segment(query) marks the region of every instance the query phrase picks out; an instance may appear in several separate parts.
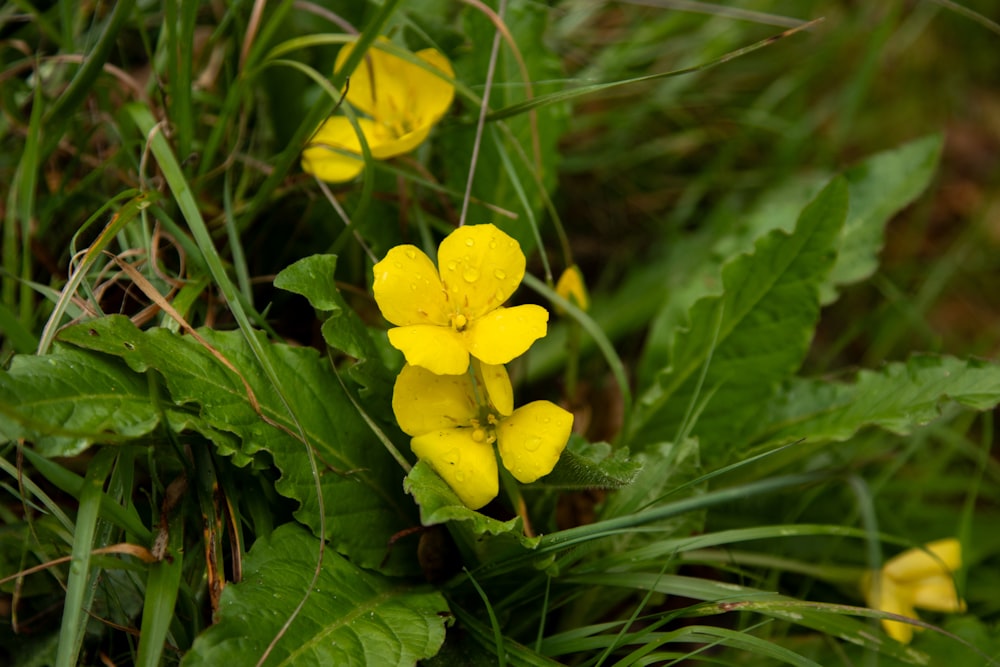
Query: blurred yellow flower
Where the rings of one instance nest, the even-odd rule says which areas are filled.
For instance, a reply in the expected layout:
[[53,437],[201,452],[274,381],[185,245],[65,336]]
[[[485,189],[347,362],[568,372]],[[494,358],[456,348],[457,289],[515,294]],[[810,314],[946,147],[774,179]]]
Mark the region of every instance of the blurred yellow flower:
[[470,355],[492,365],[504,364],[527,351],[533,342],[547,333],[548,311],[537,305],[524,305],[508,308],[500,307],[514,292],[524,276],[526,261],[519,244],[492,224],[460,227],[442,241],[438,249],[438,269],[423,252],[411,245],[395,246],[374,268],[373,294],[385,318],[396,326],[388,331],[389,342],[404,354],[408,363],[438,374],[457,375],[467,372]]
[[469,508],[478,510],[499,494],[498,469],[493,447],[495,442],[503,464],[519,482],[530,483],[551,472],[566,445],[572,429],[573,414],[547,401],[536,401],[514,410],[511,384],[504,366],[472,363],[475,383],[470,375],[438,375],[417,366],[405,365],[395,382],[392,404],[400,428],[411,437],[411,448],[418,458],[427,462]]
[[[869,607],[911,618],[918,619],[915,608],[952,613],[964,611],[965,603],[958,595],[952,574],[961,567],[961,544],[956,538],[947,538],[927,544],[921,549],[910,549],[887,561],[880,571],[868,574],[863,578],[862,587]],[[883,619],[882,624],[888,634],[901,643],[909,643],[913,637],[914,625]]]
[[[575,264],[566,269],[562,274],[557,282],[555,289],[556,293],[568,301],[585,311],[589,309],[589,298],[582,274]],[[556,311],[562,313],[562,309],[556,305]]]
[[[414,55],[428,65],[427,68],[381,50],[376,42],[350,77],[346,99],[354,108],[368,117],[356,119],[372,154],[375,159],[386,159],[410,152],[422,143],[450,106],[454,96],[454,86],[448,79],[454,79],[454,71],[446,57],[434,49],[423,49]],[[314,134],[302,155],[302,168],[322,180],[335,183],[351,180],[361,172],[364,165],[360,141],[350,121],[345,116],[333,116],[325,121]],[[335,65],[335,71],[340,69],[354,48],[355,43],[348,43],[339,52]],[[378,42],[387,43],[387,39],[380,37]]]

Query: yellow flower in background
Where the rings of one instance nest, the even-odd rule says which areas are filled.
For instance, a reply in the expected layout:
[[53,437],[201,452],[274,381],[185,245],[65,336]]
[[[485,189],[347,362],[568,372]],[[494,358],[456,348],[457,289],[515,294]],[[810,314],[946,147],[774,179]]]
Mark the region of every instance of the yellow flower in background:
[[489,365],[473,362],[474,382],[468,373],[461,375],[438,375],[417,366],[405,365],[395,382],[392,404],[396,418],[402,430],[412,437],[411,448],[418,458],[427,462],[469,509],[480,509],[499,493],[498,469],[493,447],[495,442],[504,466],[521,483],[530,483],[551,472],[566,445],[572,429],[573,414],[547,401],[536,401],[514,410],[511,383],[503,365]]
[[[426,139],[431,129],[450,107],[454,96],[454,85],[433,70],[450,79],[454,79],[454,71],[446,57],[434,49],[425,49],[414,53],[427,67],[416,64],[382,50],[375,44],[350,76],[346,99],[354,108],[367,116],[356,120],[375,159],[386,159],[411,152]],[[333,116],[325,121],[311,138],[302,155],[302,168],[324,181],[336,183],[352,180],[362,171],[364,165],[360,141],[354,128],[345,116]],[[348,43],[340,50],[335,65],[335,72],[340,69],[354,48],[355,43]],[[380,37],[379,42],[388,43],[387,39]]]
[[[557,282],[555,289],[556,293],[582,310],[586,311],[589,307],[589,298],[582,274],[575,264],[566,269],[562,274]],[[556,310],[562,314],[562,309],[557,306]]]
[[[866,575],[861,583],[869,608],[918,619],[915,608],[952,613],[964,611],[965,603],[958,595],[952,575],[961,567],[961,544],[956,538],[946,538],[925,545],[923,549],[910,549],[887,561],[880,571]],[[913,637],[914,625],[883,619],[882,624],[887,633],[901,643],[909,643]]]
[[526,260],[518,242],[491,224],[460,227],[442,241],[438,250],[438,267],[419,249],[411,245],[395,246],[374,268],[374,297],[385,318],[397,327],[388,331],[389,342],[404,354],[408,363],[438,374],[459,375],[469,369],[469,355],[492,365],[504,364],[527,351],[533,342],[547,333],[548,312],[538,305],[524,305],[507,308],[501,306],[516,290],[524,275]]

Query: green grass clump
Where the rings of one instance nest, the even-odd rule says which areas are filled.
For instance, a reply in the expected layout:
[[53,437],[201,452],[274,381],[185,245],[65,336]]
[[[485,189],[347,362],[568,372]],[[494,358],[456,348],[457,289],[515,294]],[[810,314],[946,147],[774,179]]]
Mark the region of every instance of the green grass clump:
[[[1000,398],[995,311],[997,164],[997,26],[987,3],[680,2],[632,3],[279,2],[275,3],[34,3],[24,0],[0,7],[0,464],[4,498],[0,506],[0,662],[13,665],[138,664],[793,664],[994,664],[1000,655],[996,585],[998,481],[992,416]],[[550,399],[574,414],[574,433],[552,473],[528,485],[501,478],[501,496],[477,512],[464,506],[431,467],[413,455],[392,411],[393,381],[403,364],[371,293],[373,265],[395,246],[411,243],[430,255],[456,225],[492,223],[519,242],[529,261],[516,301],[549,309],[548,333],[509,367],[519,404]],[[299,158],[319,124],[332,115],[362,116],[345,98],[370,47],[419,64],[418,49],[440,50],[454,67],[455,102],[423,143],[408,154],[378,161],[365,140],[363,173],[348,183],[323,183],[302,170]],[[861,581],[897,554],[947,536],[960,540],[963,564],[946,574],[966,607],[954,614],[921,611],[912,643],[898,644],[882,630],[887,611],[867,608]],[[575,264],[591,295],[586,310],[567,300],[555,281]],[[332,71],[339,48],[357,41],[344,69]]]

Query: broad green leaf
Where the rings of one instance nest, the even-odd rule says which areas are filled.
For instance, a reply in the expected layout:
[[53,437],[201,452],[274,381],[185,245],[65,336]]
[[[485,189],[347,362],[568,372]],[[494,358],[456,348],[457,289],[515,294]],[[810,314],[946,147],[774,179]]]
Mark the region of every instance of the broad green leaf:
[[381,362],[379,354],[368,329],[357,314],[349,307],[336,287],[334,277],[337,259],[336,255],[314,255],[300,260],[282,270],[275,278],[274,283],[276,287],[304,296],[316,310],[329,312],[321,328],[324,339],[329,346],[357,359],[358,363],[352,366],[349,371],[350,376],[366,389],[365,396],[372,394],[381,397],[390,397],[394,378]]
[[858,282],[872,275],[878,267],[878,253],[882,250],[885,227],[894,214],[913,201],[925,190],[935,172],[943,143],[943,135],[932,135],[907,144],[897,149],[877,154],[845,172],[850,192],[850,206],[841,236],[837,261],[821,288],[821,301],[825,306],[836,299],[839,288]]
[[[115,443],[149,434],[159,424],[160,410],[150,399],[147,380],[134,373],[121,361],[58,344],[50,355],[18,355],[13,358],[8,372],[0,372],[0,441],[23,439],[33,443],[35,450],[48,457],[76,455],[95,443]],[[87,327],[82,333],[89,336]]]
[[643,466],[639,461],[629,458],[627,449],[613,450],[610,444],[602,442],[598,443],[590,443],[578,435],[573,435],[554,468],[550,473],[528,487],[563,489],[616,489],[627,486],[633,481]]
[[[428,587],[410,585],[362,570],[335,553],[325,552],[319,577],[304,607],[275,646],[265,664],[269,666],[324,666],[407,665],[435,655],[444,641],[448,607],[442,595]],[[320,545],[317,539],[293,523],[278,527],[271,536],[257,541],[247,555],[242,582],[227,585],[223,592],[217,622],[199,636],[182,661],[183,666],[255,665],[307,590],[316,567]]]
[[[495,223],[518,240],[527,253],[536,246],[535,237],[530,226],[529,212],[537,218],[541,211],[543,199],[538,186],[539,178],[546,191],[551,192],[556,184],[557,142],[567,127],[568,109],[566,103],[558,103],[503,121],[511,134],[497,132],[498,142],[488,130],[478,148],[479,152],[471,196],[518,214],[518,219],[501,218],[485,207],[473,205],[469,208],[467,224]],[[549,8],[533,3],[513,3],[507,9],[503,20],[516,41],[528,72],[535,97],[556,90],[556,85],[542,82],[559,80],[563,75],[559,59],[545,43],[543,36],[549,24]],[[488,69],[495,26],[481,11],[470,8],[464,12],[464,35],[472,48],[454,62],[457,79],[478,87],[484,83]],[[457,192],[465,192],[475,141],[477,115],[472,115],[467,124],[450,128],[441,137],[447,171],[446,184]],[[527,99],[525,85],[517,62],[506,43],[502,41],[490,98],[491,109],[506,107]],[[504,150],[514,168],[513,176],[506,170],[500,154]],[[533,125],[536,133],[541,164],[535,165]],[[527,198],[528,208],[524,206],[515,186],[515,180]]]
[[[878,265],[878,254],[882,249],[885,228],[892,216],[910,203],[925,190],[936,168],[942,144],[942,135],[931,135],[890,150],[875,154],[845,171],[849,193],[849,207],[839,241],[837,259],[821,288],[821,302],[825,305],[835,301],[839,288],[864,280],[873,274]],[[798,212],[823,187],[826,177],[820,174],[802,176],[787,182],[767,193],[748,216],[740,233],[716,245],[715,251],[725,256],[745,250],[758,238],[774,229],[792,230]]]
[[757,242],[753,253],[735,258],[722,269],[722,294],[702,298],[691,307],[688,327],[676,333],[670,365],[659,373],[655,383],[641,397],[627,442],[636,450],[657,441],[669,441],[680,435],[687,412],[691,415],[692,434],[701,436],[704,446],[709,427],[716,442],[737,433],[782,381],[797,371],[808,349],[819,312],[819,286],[835,260],[837,238],[847,210],[847,188],[844,179],[833,180],[802,212],[793,233],[775,230]]
[[[161,328],[142,333],[125,317],[113,316],[64,330],[59,338],[79,346],[120,356],[137,372],[155,369],[163,376],[173,402],[198,413],[201,418],[190,425],[212,440],[224,455],[234,455],[234,461],[242,465],[261,452],[267,452],[283,475],[276,483],[277,492],[301,503],[295,517],[319,532],[319,520],[315,484],[297,430],[257,363],[254,354],[240,332],[219,332],[206,329],[199,333],[242,374],[260,408],[258,413],[240,377],[191,336],[179,336]],[[327,520],[326,533],[333,546],[363,567],[378,567],[386,557],[391,536],[416,524],[415,508],[402,492],[403,473],[357,412],[334,373],[314,349],[268,343],[262,333],[258,335],[286,395],[295,406],[309,445],[313,448],[321,466],[321,480]],[[385,566],[390,573],[416,572],[417,564],[398,544]],[[233,438],[218,439],[218,432],[238,437],[239,450],[232,450]]]
[[977,410],[988,410],[1000,403],[1000,365],[984,361],[920,355],[912,357],[905,363],[893,363],[878,371],[862,370],[853,383],[802,379],[795,379],[783,385],[766,410],[762,410],[754,441],[772,443],[802,439],[806,441],[788,452],[807,450],[814,444],[847,440],[863,427],[878,426],[894,433],[904,435],[939,417],[948,406],[959,405]]
[[[849,194],[848,211],[839,237],[837,260],[820,286],[820,300],[823,305],[833,302],[841,288],[869,277],[876,269],[886,226],[893,215],[916,198],[926,187],[936,167],[942,141],[940,135],[932,135],[891,150],[875,154],[845,172]],[[779,184],[768,191],[742,219],[737,228],[712,243],[710,253],[701,252],[701,262],[684,270],[684,281],[673,285],[659,312],[651,320],[649,339],[638,372],[639,386],[646,387],[656,372],[667,364],[676,331],[684,326],[688,309],[699,299],[718,292],[723,261],[752,250],[754,243],[773,230],[793,231],[800,212],[824,186],[830,176],[824,172],[801,175]]]
[[423,461],[416,464],[405,480],[404,486],[406,491],[412,494],[420,507],[421,522],[425,527],[450,521],[467,521],[474,535],[496,535],[509,534],[520,536],[522,543],[526,546],[534,546],[538,539],[524,538],[523,533],[522,522],[519,517],[504,522],[489,517],[465,506],[443,480]]

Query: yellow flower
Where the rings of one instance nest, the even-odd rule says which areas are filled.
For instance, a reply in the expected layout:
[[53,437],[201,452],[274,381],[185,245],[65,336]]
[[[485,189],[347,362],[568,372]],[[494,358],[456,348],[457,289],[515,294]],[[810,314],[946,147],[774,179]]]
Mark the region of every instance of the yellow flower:
[[[377,42],[350,76],[346,100],[356,109],[369,117],[357,119],[372,156],[377,159],[385,159],[410,152],[422,143],[450,106],[454,96],[454,85],[446,79],[454,78],[454,71],[446,57],[434,49],[426,49],[416,52],[415,56],[426,63],[430,69],[415,64],[380,49]],[[302,168],[325,182],[347,182],[357,176],[364,166],[360,141],[350,121],[345,116],[335,116],[326,120],[311,138],[302,155]],[[335,65],[335,71],[341,68],[356,44],[348,43],[340,50]],[[378,42],[387,43],[387,39],[380,37]],[[447,78],[442,78],[432,70],[436,70]]]
[[394,412],[401,429],[411,437],[411,448],[418,458],[427,462],[469,508],[478,510],[499,494],[498,469],[493,447],[495,442],[503,464],[519,482],[530,483],[551,472],[567,442],[572,428],[573,414],[547,401],[536,401],[514,410],[511,383],[504,367],[473,362],[474,383],[469,373],[461,375],[437,375],[420,367],[405,365],[395,383],[392,402]]
[[[589,299],[583,277],[578,267],[574,264],[566,269],[562,274],[557,282],[555,292],[581,309],[585,311],[589,309]],[[562,309],[557,306],[557,311],[562,312]]]
[[438,252],[439,270],[424,253],[412,245],[395,246],[374,268],[373,294],[385,318],[397,327],[388,331],[390,343],[405,354],[408,364],[422,367],[436,374],[457,375],[467,372],[470,355],[492,365],[504,364],[525,352],[533,342],[546,334],[548,312],[538,305],[524,305],[508,308],[500,307],[514,292],[523,278],[526,260],[517,242],[491,224],[459,227],[441,242]]
[[[868,574],[863,578],[862,585],[869,607],[911,618],[918,618],[914,608],[953,613],[965,610],[965,603],[958,595],[953,579],[952,574],[961,567],[961,543],[953,537],[926,544],[923,549],[910,549],[887,561],[880,571]],[[908,643],[912,640],[914,625],[883,619],[882,624],[888,634],[901,643]]]

